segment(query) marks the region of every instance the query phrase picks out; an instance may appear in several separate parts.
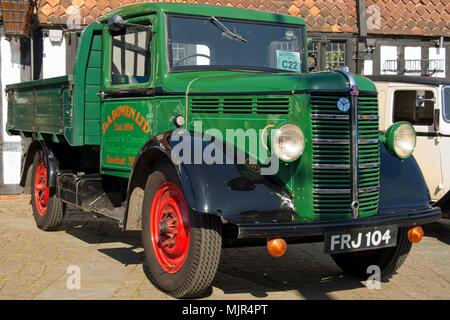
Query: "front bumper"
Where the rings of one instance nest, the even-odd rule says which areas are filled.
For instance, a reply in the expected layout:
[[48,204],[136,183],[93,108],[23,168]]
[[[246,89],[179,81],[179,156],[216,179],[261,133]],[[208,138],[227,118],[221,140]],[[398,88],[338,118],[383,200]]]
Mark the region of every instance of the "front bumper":
[[407,227],[417,225],[421,225],[437,221],[441,218],[442,214],[441,209],[428,207],[426,208],[405,210],[399,211],[391,211],[381,212],[377,215],[372,217],[346,220],[332,220],[322,221],[279,223],[242,223],[238,225],[238,239],[257,239],[277,237],[288,238],[292,238],[316,236],[321,236],[327,232],[390,225],[396,225],[399,227]]

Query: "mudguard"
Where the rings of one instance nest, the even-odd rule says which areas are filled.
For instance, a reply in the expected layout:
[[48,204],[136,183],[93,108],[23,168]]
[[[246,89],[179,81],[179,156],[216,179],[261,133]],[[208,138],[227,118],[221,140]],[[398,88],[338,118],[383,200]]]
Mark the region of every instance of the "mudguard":
[[52,152],[46,145],[44,141],[38,140],[33,140],[29,146],[26,154],[25,159],[22,170],[20,183],[18,184],[22,187],[26,186],[27,179],[29,172],[29,168],[33,165],[34,157],[37,151],[41,149],[43,151],[47,161],[48,179],[48,186],[52,188],[56,187],[56,183],[57,171],[59,166],[59,162]]
[[385,213],[393,213],[407,210],[414,211],[418,209],[430,208],[431,201],[428,189],[419,166],[413,156],[402,161],[388,152],[384,144],[381,144],[381,174],[379,211]]
[[[143,173],[152,162],[165,158],[170,159],[177,171],[188,203],[195,212],[217,215],[225,222],[236,224],[247,223],[288,223],[300,220],[295,212],[292,198],[288,191],[272,176],[263,176],[252,166],[245,164],[227,164],[225,154],[216,155],[215,159],[223,159],[222,164],[193,164],[193,155],[190,163],[178,163],[176,157],[172,157],[172,152],[179,142],[171,140],[171,132],[166,132],[151,139],[142,149],[138,155],[130,178],[128,192],[128,204],[134,187],[138,185],[144,186],[146,181],[142,181]],[[392,214],[419,209],[429,208],[430,199],[424,179],[418,165],[413,157],[401,160],[390,154],[382,143],[381,152],[381,186],[379,212],[385,214]],[[200,136],[191,135],[192,143],[200,143],[203,151],[207,144],[203,141],[199,142]],[[216,146],[222,145],[217,142]]]
[[[171,160],[178,173],[186,199],[191,208],[196,212],[217,215],[225,222],[237,223],[247,221],[252,222],[264,219],[288,222],[295,216],[292,201],[287,191],[268,178],[260,175],[245,165],[226,164],[225,153],[221,153],[216,159],[223,158],[223,164],[194,164],[194,161],[179,163],[172,157],[172,151],[179,142],[170,140],[171,133],[169,132],[152,138],[142,149],[136,159],[129,183],[128,194],[128,203],[130,203],[131,194],[135,186],[144,184],[142,180],[142,173],[146,166],[153,161],[167,158]],[[200,143],[204,148],[208,144],[201,139],[203,138],[192,135],[191,143]]]

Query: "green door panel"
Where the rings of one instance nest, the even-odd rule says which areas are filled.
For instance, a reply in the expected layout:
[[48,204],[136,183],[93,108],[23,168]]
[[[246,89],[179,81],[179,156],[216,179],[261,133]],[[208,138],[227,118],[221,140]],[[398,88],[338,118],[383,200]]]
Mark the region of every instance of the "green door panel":
[[101,117],[102,121],[101,130],[102,134],[101,145],[101,164],[102,172],[120,176],[127,175],[131,169],[137,154],[153,133],[152,126],[153,122],[152,120],[153,98],[144,100],[138,99],[119,99],[105,100],[102,105]]

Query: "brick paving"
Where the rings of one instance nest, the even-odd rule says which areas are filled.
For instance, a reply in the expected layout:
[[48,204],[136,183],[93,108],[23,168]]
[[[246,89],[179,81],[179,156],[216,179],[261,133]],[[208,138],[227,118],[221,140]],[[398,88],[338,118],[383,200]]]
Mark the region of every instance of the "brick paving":
[[[60,231],[44,232],[36,229],[27,196],[0,199],[0,299],[171,299],[156,289],[147,279],[143,267],[143,253],[138,232],[121,232],[113,221],[74,210],[68,210],[64,224]],[[267,255],[263,247],[223,248],[220,266],[211,291],[204,299],[429,299],[450,299],[450,220],[442,220],[425,228],[426,236],[422,243],[414,247],[406,262],[390,282],[382,284],[382,290],[370,290],[361,282],[344,275],[328,256],[322,253],[322,243],[289,245],[287,254],[281,258],[273,258]],[[81,290],[67,290],[67,268],[72,265],[80,266],[81,273]]]

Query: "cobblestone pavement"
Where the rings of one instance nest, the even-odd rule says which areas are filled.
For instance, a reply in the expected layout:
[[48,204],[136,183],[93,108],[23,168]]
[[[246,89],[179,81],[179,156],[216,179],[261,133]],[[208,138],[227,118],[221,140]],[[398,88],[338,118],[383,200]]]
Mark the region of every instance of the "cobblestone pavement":
[[[121,232],[112,221],[105,218],[96,218],[90,214],[83,214],[75,210],[68,210],[62,231],[42,232],[35,227],[28,196],[0,200],[0,299],[171,299],[153,287],[146,277],[143,268],[143,253],[138,232]],[[205,299],[255,299],[259,298],[278,299],[450,299],[450,220],[443,220],[425,228],[426,237],[420,244],[415,245],[406,262],[390,282],[382,284],[381,290],[369,290],[364,283],[343,275],[328,255],[322,253],[322,243],[289,245],[287,254],[281,258],[271,258],[262,247],[232,248],[223,249],[220,266],[211,291]],[[81,268],[81,290],[67,290],[67,267],[75,264]]]

